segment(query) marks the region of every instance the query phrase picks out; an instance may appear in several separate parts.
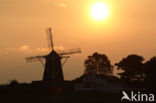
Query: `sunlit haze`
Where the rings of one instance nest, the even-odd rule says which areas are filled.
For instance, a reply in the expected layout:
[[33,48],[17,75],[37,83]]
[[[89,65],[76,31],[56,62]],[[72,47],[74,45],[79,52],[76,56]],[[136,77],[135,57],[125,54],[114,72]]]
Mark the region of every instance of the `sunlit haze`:
[[25,61],[25,57],[47,54],[49,52],[48,45],[46,37],[46,29],[50,27],[52,28],[55,49],[59,50],[81,47],[82,52],[81,54],[77,54],[71,55],[70,59],[66,63],[63,67],[63,69],[65,80],[71,80],[76,78],[80,76],[84,73],[84,66],[83,64],[88,55],[92,55],[92,53],[97,52],[102,53],[107,55],[113,65],[118,62],[124,57],[130,54],[135,54],[142,55],[147,60],[156,54],[156,10],[156,0],[0,0],[0,67],[0,76],[1,80],[0,83],[5,83],[12,79],[16,79],[20,82],[30,82],[34,80],[42,80],[44,68],[40,62],[36,62],[28,63]]

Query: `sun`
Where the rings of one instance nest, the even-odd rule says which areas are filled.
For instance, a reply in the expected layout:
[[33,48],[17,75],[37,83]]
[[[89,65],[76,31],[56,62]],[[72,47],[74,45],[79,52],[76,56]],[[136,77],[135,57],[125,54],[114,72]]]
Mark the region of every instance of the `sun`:
[[98,2],[100,3],[95,3],[91,8],[91,15],[94,19],[98,20],[102,20],[106,18],[108,15],[109,11],[107,7],[104,3]]

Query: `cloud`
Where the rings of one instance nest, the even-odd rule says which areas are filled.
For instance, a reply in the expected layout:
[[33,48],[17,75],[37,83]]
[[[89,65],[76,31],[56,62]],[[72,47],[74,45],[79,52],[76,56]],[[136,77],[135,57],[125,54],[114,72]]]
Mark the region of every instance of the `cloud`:
[[29,50],[30,49],[28,45],[24,45],[20,47],[20,50]]
[[[30,46],[28,45],[24,45],[22,46],[18,47],[20,48],[7,48],[3,50],[0,50],[0,55],[12,54],[17,53],[18,54],[19,53],[30,54],[34,53],[33,54],[37,53],[35,54],[43,54],[51,52],[50,51],[50,49],[48,48],[30,48]],[[53,48],[57,51],[60,51],[64,50],[64,47],[62,46],[57,46]]]
[[61,7],[66,8],[68,6],[64,3],[59,3],[58,6]]
[[65,49],[65,48],[61,46],[57,46],[53,48],[57,51],[61,51]]

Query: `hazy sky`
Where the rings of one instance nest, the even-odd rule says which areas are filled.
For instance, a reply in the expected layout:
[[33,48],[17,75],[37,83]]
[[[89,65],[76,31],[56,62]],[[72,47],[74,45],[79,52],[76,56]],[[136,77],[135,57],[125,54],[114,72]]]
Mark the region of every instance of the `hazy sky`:
[[[5,83],[9,80],[16,79],[21,82],[29,82],[33,80],[41,80],[42,78],[44,68],[42,66],[39,62],[30,63],[26,63],[24,58],[28,56],[33,56],[47,53],[47,43],[45,30],[49,27],[52,27],[53,30],[54,44],[58,50],[63,48],[68,49],[78,47],[82,48],[82,54],[77,54],[72,56],[63,68],[64,74],[65,79],[70,80],[75,78],[83,74],[84,67],[83,64],[85,58],[89,55],[96,51],[107,55],[113,64],[129,54],[138,54],[144,56],[146,60],[155,55],[156,55],[156,42],[155,44],[156,36],[156,0],[0,0],[0,79],[0,83]],[[107,6],[109,10],[109,14],[107,18],[102,21],[98,21],[94,19],[90,16],[90,10],[92,5],[99,1],[104,2]]]

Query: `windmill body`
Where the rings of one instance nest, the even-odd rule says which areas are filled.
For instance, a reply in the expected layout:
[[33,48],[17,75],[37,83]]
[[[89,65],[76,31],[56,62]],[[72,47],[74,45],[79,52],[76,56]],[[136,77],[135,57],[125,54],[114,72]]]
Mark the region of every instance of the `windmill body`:
[[[54,50],[54,46],[52,37],[51,28],[49,28],[48,31],[49,46],[51,50],[51,51],[48,55],[38,56],[31,57],[27,57],[26,60],[28,62],[40,61],[43,64],[44,68],[43,81],[63,81],[64,79],[62,67],[63,64],[65,64],[65,63],[70,56],[66,56],[68,55],[77,53],[81,53],[81,52],[80,48],[73,49],[61,51],[58,53]],[[62,64],[61,61],[63,59],[65,59],[64,63]],[[45,60],[45,63],[42,61]]]
[[45,65],[44,73],[43,77],[43,81],[54,81],[52,80],[57,81],[63,81],[64,80],[62,68],[61,61],[61,57],[58,55],[60,54],[58,54],[54,51],[53,50],[50,54],[45,57],[46,60]]

